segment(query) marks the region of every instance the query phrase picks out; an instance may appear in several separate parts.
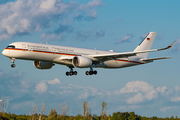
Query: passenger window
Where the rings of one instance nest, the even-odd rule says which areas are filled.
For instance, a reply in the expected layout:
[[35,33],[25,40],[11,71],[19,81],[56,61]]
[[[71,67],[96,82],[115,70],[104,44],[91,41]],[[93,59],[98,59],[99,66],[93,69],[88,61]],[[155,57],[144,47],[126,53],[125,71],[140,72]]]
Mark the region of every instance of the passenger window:
[[11,45],[7,46],[7,48],[15,48],[15,46],[14,45]]

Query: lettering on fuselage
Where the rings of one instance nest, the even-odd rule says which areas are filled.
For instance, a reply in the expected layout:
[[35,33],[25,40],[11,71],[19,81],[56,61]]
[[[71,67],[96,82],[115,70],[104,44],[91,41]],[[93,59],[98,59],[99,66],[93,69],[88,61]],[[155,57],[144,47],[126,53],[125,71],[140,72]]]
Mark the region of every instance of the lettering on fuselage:
[[50,48],[45,46],[31,45],[27,45],[28,51],[33,51],[46,52],[50,52],[54,54],[61,53],[71,54],[80,55],[90,55],[86,53],[80,53],[76,52],[72,49],[62,48],[58,48],[54,47]]

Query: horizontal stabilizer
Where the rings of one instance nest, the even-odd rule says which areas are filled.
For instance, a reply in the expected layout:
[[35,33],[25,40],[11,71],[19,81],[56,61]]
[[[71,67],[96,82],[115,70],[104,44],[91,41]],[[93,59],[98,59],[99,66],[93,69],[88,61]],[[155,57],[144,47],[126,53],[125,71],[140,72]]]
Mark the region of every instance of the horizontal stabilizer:
[[145,63],[149,62],[153,62],[153,60],[155,60],[168,59],[172,57],[162,57],[160,58],[149,58],[151,59],[146,58],[144,59],[140,59],[141,62],[145,62]]

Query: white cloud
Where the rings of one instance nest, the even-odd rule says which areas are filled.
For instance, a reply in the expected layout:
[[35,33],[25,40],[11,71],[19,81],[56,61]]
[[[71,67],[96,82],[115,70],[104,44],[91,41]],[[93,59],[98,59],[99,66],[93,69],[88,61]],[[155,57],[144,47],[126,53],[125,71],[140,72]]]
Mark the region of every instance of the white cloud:
[[180,101],[180,97],[177,96],[172,98],[171,99],[172,102],[176,102]]
[[179,86],[175,86],[175,88],[173,88],[177,91],[180,91],[180,87]]
[[35,87],[37,92],[46,92],[47,90],[47,86],[45,82],[43,81],[40,82],[40,83],[35,86],[37,87]]
[[80,5],[79,8],[81,10],[90,9],[104,4],[103,3],[101,0],[94,0],[87,3],[88,4]]
[[[17,1],[4,4],[0,4],[0,15],[1,13],[0,20],[0,32],[1,36],[0,41],[7,40],[17,35],[25,35],[33,32],[37,32],[61,23],[59,22],[68,24],[67,21],[71,22],[74,20],[69,20],[74,18],[73,14],[71,13],[78,13],[85,14],[85,16],[90,17],[96,18],[97,17],[97,13],[95,9],[94,8],[98,6],[103,5],[102,4],[101,0],[94,0],[89,2],[89,3],[82,5],[77,2],[69,1],[70,2],[65,2],[62,0],[17,0]],[[61,36],[57,36],[51,35],[48,39],[52,38],[59,39],[61,38]],[[67,22],[62,22],[65,21]]]
[[151,85],[150,85],[147,83],[143,81],[131,81],[133,82],[129,82],[124,86],[126,87],[124,87],[118,92],[123,93],[131,93],[135,92],[136,93],[140,91],[147,92],[152,91],[150,90],[154,90],[154,87]]
[[125,36],[125,37],[120,39],[117,43],[119,44],[125,42],[129,42],[129,38],[130,40],[133,36],[133,34],[127,34],[127,36]]
[[11,39],[11,36],[7,34],[1,34],[0,37],[0,42],[3,41],[8,40],[6,39]]
[[62,82],[57,78],[55,78],[54,80],[46,81],[50,84],[60,84]]
[[46,10],[51,9],[54,7],[56,0],[46,0],[42,1],[42,4],[40,6],[40,8],[44,9],[48,9]]
[[[119,92],[119,94],[131,93],[135,93],[137,94],[133,97],[127,98],[127,102],[128,104],[132,104],[136,103],[143,102],[146,100],[150,100],[154,99],[158,97],[158,91],[156,89],[155,90],[153,86],[143,81],[133,81],[128,83],[127,83],[125,87],[122,88]],[[159,89],[162,89],[159,87],[158,90],[160,91]]]
[[144,100],[144,96],[140,93],[137,93],[135,96],[127,99],[127,103],[130,104],[141,102],[145,101]]
[[179,107],[175,106],[172,106],[168,107],[160,108],[161,113],[162,112],[165,112],[169,110],[177,109]]
[[63,34],[62,33],[58,35],[54,34],[47,34],[43,33],[42,35],[41,33],[40,39],[44,41],[49,41],[60,40],[58,41],[62,40],[63,36]]

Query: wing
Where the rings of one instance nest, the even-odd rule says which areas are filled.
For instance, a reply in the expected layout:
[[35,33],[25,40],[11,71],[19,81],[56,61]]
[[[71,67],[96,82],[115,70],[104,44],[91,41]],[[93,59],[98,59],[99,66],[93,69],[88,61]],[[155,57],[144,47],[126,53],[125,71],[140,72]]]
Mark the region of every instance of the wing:
[[146,50],[133,52],[126,52],[120,53],[106,54],[95,55],[91,55],[92,58],[107,59],[113,59],[111,58],[115,59],[118,58],[122,58],[126,57],[135,56],[140,53],[144,53],[158,51],[165,50],[171,48],[172,46],[176,41],[173,42],[173,43],[168,46],[164,48],[150,50]]
[[143,59],[141,59],[139,60],[145,63],[149,62],[153,62],[155,60],[168,59],[172,57],[161,57],[159,58],[151,58],[147,59],[149,58]]

